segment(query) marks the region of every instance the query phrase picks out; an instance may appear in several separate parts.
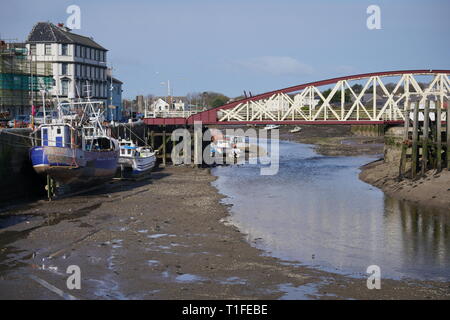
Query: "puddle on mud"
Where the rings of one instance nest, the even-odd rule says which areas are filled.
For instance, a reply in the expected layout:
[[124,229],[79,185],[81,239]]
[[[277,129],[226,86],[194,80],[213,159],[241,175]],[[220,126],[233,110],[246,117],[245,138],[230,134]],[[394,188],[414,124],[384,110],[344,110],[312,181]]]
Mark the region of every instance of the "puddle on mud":
[[228,285],[244,285],[248,282],[246,280],[239,277],[229,277],[224,280],[220,281],[221,284]]
[[162,237],[168,236],[168,234],[167,234],[161,233],[163,234],[157,234],[149,235],[146,237],[153,239],[159,238]]
[[157,260],[147,260],[147,265],[150,266],[154,266],[159,265],[159,261]]
[[175,277],[175,281],[180,282],[186,283],[193,282],[198,282],[205,281],[205,278],[196,275],[190,274],[183,274]]
[[321,297],[337,297],[337,295],[328,293],[320,293],[319,290],[320,285],[325,284],[322,282],[317,283],[310,283],[303,285],[297,287],[292,285],[291,283],[280,284],[278,287],[280,291],[285,292],[285,294],[279,300],[315,300]]
[[3,215],[5,216],[0,216],[0,229],[6,228],[20,223],[28,221],[33,218],[33,215]]

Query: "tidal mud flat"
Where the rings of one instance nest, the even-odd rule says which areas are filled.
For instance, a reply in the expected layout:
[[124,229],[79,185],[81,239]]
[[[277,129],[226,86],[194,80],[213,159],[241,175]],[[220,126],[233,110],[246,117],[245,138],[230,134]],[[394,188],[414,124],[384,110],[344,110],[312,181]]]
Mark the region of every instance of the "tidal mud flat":
[[319,154],[327,156],[349,156],[368,155],[383,154],[383,137],[365,137],[352,134],[350,125],[301,125],[302,131],[295,133],[289,132],[291,126],[282,127],[280,130],[280,139],[290,141],[314,145],[315,151]]
[[398,166],[391,163],[385,163],[382,159],[365,165],[361,168],[360,179],[383,190],[386,194],[399,199],[416,203],[420,205],[449,210],[448,211],[450,218],[450,172],[445,169],[441,172],[429,171],[423,176],[414,180],[406,178],[400,180]]
[[[211,184],[216,178],[206,169],[195,169],[184,167],[169,167],[153,173],[151,178],[138,182],[124,181],[111,183],[93,192],[49,202],[42,200],[9,209],[3,208],[0,218],[0,299],[62,299],[66,297],[54,288],[79,299],[371,299],[450,299],[450,283],[406,280],[382,280],[382,290],[367,290],[366,277],[356,278],[317,270],[292,261],[285,261],[271,257],[265,251],[255,248],[237,228],[226,223],[230,211],[221,202],[222,197]],[[66,286],[68,265],[80,266],[82,279],[80,290],[68,290]]]

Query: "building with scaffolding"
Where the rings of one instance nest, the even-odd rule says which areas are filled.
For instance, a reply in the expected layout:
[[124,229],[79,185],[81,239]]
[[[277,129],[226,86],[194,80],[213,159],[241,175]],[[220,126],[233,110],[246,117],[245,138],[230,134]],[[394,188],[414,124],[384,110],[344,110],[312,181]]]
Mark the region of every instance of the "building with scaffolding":
[[0,119],[12,119],[19,115],[27,115],[31,114],[31,105],[42,105],[42,99],[39,93],[40,90],[49,90],[53,85],[53,76],[50,64],[38,64],[28,58],[28,53],[24,43],[10,43],[0,40]]

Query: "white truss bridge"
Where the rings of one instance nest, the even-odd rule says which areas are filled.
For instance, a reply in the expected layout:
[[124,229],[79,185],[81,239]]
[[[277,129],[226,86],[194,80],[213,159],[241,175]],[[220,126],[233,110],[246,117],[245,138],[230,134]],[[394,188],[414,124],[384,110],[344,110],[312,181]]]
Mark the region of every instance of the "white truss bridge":
[[416,106],[422,108],[427,100],[431,100],[431,110],[438,103],[446,109],[450,91],[449,70],[418,70],[416,71],[397,71],[359,75],[326,80],[279,90],[260,95],[217,109],[217,119],[219,123],[312,123],[316,122],[333,123],[366,123],[397,122],[404,121],[407,114]]

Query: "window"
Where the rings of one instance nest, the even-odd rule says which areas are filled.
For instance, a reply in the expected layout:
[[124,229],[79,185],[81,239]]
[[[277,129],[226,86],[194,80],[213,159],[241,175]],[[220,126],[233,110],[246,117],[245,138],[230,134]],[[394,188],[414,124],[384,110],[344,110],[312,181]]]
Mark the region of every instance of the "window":
[[65,79],[61,81],[61,94],[67,96],[68,94],[69,80],[67,80]]
[[61,44],[61,55],[65,56],[68,55],[68,44]]
[[45,55],[52,55],[52,49],[51,44],[45,44]]
[[67,75],[68,73],[68,64],[66,63],[62,63],[61,66],[61,75]]
[[36,44],[30,44],[30,54],[34,56],[35,54],[36,56]]
[[86,48],[85,47],[81,47],[81,57],[85,58],[86,56]]

